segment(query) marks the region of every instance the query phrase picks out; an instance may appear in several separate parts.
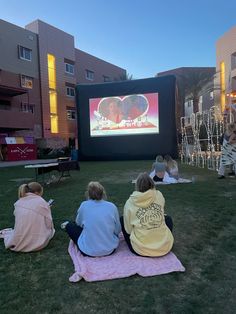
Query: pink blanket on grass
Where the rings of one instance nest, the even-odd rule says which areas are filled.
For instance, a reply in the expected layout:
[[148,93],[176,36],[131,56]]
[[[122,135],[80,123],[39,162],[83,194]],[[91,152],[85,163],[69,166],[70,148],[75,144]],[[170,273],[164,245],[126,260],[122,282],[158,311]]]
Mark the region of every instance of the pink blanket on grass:
[[69,279],[70,282],[77,282],[84,278],[84,280],[88,282],[114,279],[128,277],[137,274],[144,277],[159,275],[177,271],[184,272],[185,269],[174,253],[171,252],[164,256],[154,258],[137,256],[130,252],[122,236],[118,249],[111,256],[91,258],[83,256],[72,241],[70,241],[68,250],[73,262],[75,270],[74,274]]

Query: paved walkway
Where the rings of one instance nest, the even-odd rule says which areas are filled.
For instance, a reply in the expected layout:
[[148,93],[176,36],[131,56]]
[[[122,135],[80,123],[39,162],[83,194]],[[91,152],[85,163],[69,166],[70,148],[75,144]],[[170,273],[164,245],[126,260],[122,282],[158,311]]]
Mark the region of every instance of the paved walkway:
[[14,161],[0,161],[0,168],[6,167],[21,166],[21,165],[36,164],[40,163],[40,164],[44,163],[48,163],[57,162],[57,159],[38,159],[36,160],[30,160]]

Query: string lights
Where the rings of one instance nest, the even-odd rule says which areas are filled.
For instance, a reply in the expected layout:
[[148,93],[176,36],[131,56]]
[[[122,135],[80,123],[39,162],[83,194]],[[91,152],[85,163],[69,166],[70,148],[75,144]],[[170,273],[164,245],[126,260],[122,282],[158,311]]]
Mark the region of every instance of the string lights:
[[218,106],[212,106],[209,110],[201,112],[192,113],[190,117],[181,117],[181,148],[180,155],[182,163],[191,164],[191,165],[204,168],[205,166],[209,169],[218,171],[219,165],[221,145],[221,138],[224,132],[224,124],[225,120],[222,115]]

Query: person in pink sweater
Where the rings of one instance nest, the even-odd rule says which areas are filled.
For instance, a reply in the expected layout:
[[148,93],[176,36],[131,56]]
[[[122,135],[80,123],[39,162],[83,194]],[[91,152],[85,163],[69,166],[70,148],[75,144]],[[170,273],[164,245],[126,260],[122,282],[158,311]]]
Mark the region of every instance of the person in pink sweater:
[[55,232],[50,207],[46,201],[42,198],[43,192],[43,188],[38,182],[32,182],[28,184],[24,184],[19,187],[18,194],[19,200],[14,204],[15,210],[14,209],[15,222],[14,229],[2,230],[1,236],[4,240],[5,248],[18,252],[31,252],[40,250],[47,246],[47,245],[54,235]]

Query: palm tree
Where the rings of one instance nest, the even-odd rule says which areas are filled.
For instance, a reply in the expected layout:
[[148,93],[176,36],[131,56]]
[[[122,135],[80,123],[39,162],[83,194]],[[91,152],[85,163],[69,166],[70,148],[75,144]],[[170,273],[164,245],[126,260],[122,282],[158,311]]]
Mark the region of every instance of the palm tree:
[[189,98],[193,100],[193,113],[198,112],[199,109],[198,106],[200,94],[205,87],[205,91],[209,90],[210,92],[211,87],[212,89],[214,88],[209,86],[212,81],[212,86],[213,84],[214,76],[211,71],[201,71],[199,70],[197,71],[193,69],[192,71],[189,71],[183,74],[184,75],[179,75],[179,81],[177,78],[177,84],[180,85],[179,87],[184,90],[184,95],[189,97]]
[[114,81],[120,81],[133,80],[133,75],[126,72],[125,73],[121,75],[117,78],[114,78]]

